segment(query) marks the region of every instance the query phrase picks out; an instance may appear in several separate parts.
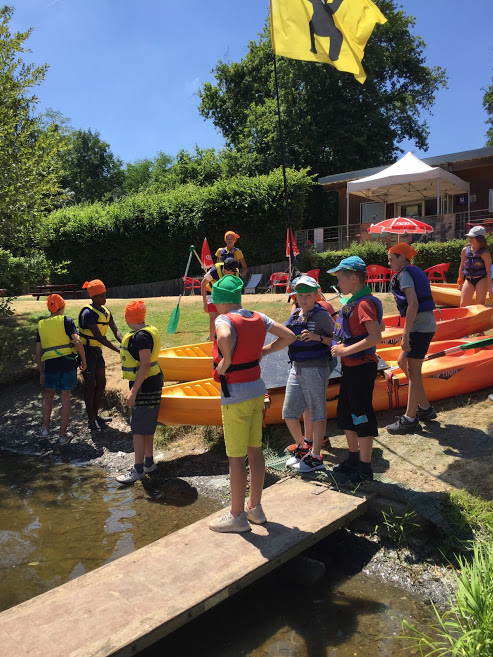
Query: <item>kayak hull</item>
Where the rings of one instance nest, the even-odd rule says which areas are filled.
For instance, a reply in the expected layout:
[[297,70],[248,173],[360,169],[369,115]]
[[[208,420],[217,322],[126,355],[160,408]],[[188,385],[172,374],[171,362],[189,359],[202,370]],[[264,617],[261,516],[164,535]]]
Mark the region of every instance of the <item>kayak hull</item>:
[[[460,306],[461,295],[461,291],[458,290],[458,284],[434,284],[430,286],[433,298],[437,306],[458,307]],[[476,295],[474,293],[472,302],[476,302]]]
[[[493,385],[493,346],[483,348],[455,352],[423,363],[423,377],[424,387],[428,398],[431,402],[482,389]],[[159,422],[168,425],[221,425],[220,384],[211,379],[207,379],[163,387],[159,417]],[[379,411],[405,407],[407,403],[408,385],[405,375],[399,370],[388,376],[379,376],[376,380],[373,399],[374,410]],[[265,418],[267,425],[281,423],[285,389],[277,388],[269,391],[271,398],[271,405],[266,414]],[[327,388],[327,418],[335,418],[336,414],[339,383],[335,382]],[[400,351],[397,346],[379,350],[380,357],[391,366],[395,365]],[[429,353],[433,353],[469,342],[464,340],[431,343]]]
[[[158,360],[166,381],[192,381],[210,378],[212,371],[212,342],[208,342],[178,347],[161,349]],[[432,341],[452,340],[476,333],[482,332],[490,329],[493,312],[493,308],[480,305],[475,305],[464,308],[452,308],[438,309],[434,311],[437,322],[437,330]],[[398,315],[390,315],[383,318],[386,328],[382,335],[382,341],[377,348],[384,348],[399,343],[402,336],[404,319]]]

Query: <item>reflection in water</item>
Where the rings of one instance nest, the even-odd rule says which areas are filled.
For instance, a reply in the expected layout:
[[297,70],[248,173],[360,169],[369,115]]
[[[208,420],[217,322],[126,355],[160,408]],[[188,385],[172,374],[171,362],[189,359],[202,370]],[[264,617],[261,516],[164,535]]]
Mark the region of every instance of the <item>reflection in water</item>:
[[8,608],[146,545],[211,513],[220,506],[219,502],[197,496],[197,491],[181,480],[169,480],[158,490],[145,489],[139,484],[132,487],[122,487],[111,477],[106,477],[100,467],[76,467],[65,464],[44,463],[35,458],[0,453],[0,576],[2,584],[0,591],[0,611]]

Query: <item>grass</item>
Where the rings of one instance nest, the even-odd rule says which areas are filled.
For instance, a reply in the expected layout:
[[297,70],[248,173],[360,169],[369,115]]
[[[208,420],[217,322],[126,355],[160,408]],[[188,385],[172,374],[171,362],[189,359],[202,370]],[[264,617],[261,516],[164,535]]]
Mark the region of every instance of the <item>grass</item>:
[[444,503],[444,514],[451,524],[464,531],[472,530],[476,541],[485,544],[493,545],[493,500],[487,500],[463,490],[458,490],[450,493],[447,500]]
[[435,607],[436,622],[429,627],[428,633],[420,631],[404,620],[401,628],[408,633],[400,637],[411,642],[408,647],[424,657],[487,657],[493,655],[493,542],[487,545],[475,544],[471,561],[459,556],[459,569],[455,576],[457,590],[455,596],[450,595],[450,609],[441,615]]

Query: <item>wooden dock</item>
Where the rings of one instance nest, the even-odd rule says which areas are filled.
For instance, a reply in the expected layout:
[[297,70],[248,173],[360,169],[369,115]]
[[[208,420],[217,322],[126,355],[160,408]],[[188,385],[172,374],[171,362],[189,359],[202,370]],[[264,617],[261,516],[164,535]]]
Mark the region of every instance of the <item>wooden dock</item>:
[[366,505],[365,499],[336,492],[318,484],[293,478],[283,480],[264,491],[263,505],[268,521],[264,526],[253,526],[253,531],[242,534],[222,534],[209,531],[208,524],[211,518],[223,514],[224,510],[165,537],[137,551],[8,610],[0,614],[0,637],[1,653],[10,657],[93,657],[134,655],[282,564],[363,513]]

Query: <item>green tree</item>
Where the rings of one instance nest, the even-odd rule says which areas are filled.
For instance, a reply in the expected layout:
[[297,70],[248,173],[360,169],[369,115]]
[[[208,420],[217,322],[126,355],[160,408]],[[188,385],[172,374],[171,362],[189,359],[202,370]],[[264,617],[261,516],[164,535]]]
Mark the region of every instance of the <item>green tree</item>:
[[[368,77],[364,85],[359,84],[352,76],[327,65],[277,57],[281,108],[286,154],[286,165],[298,168],[309,167],[312,173],[322,175],[387,163],[397,156],[400,143],[407,139],[413,141],[420,150],[427,148],[428,126],[421,113],[432,110],[436,91],[446,84],[445,71],[439,67],[431,68],[426,65],[424,40],[409,31],[416,21],[397,6],[395,0],[376,0],[388,21],[384,26],[377,25],[365,51],[364,64]],[[199,111],[221,131],[228,145],[250,159],[251,173],[267,172],[280,164],[280,153],[270,32],[267,24],[257,42],[250,42],[247,55],[243,60],[230,64],[220,61],[214,70],[216,84],[205,83],[199,93]]]
[[483,98],[483,106],[488,116],[486,122],[489,126],[486,134],[487,138],[486,146],[493,146],[493,81],[490,86],[485,92]]
[[143,190],[148,187],[151,181],[152,175],[153,159],[145,158],[134,163],[127,163],[124,172],[125,176],[123,184],[123,189],[126,194],[136,193]]
[[113,199],[121,193],[125,178],[122,161],[113,155],[108,143],[102,140],[98,131],[94,131],[90,130],[76,130],[70,133],[67,138],[67,148],[61,153],[62,177],[61,183],[65,191],[67,199],[67,204],[74,203],[101,201],[108,201]]
[[59,192],[59,162],[57,155],[63,145],[56,123],[35,114],[38,99],[32,90],[44,81],[47,65],[37,66],[25,62],[24,55],[31,51],[24,45],[33,29],[12,34],[9,25],[14,9],[5,5],[0,10],[0,88],[3,96],[0,105],[0,245],[20,253],[35,243],[36,228],[44,211],[54,206]]

